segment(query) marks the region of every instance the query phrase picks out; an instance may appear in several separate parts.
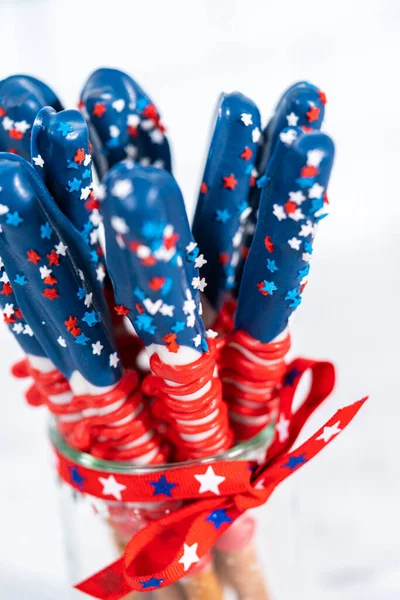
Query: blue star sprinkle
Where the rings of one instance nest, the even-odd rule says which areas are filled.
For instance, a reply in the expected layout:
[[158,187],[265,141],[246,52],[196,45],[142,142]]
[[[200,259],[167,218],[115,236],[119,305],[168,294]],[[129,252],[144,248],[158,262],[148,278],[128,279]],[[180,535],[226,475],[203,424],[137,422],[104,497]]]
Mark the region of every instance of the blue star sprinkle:
[[67,160],[67,168],[70,169],[79,169],[79,167],[77,163],[75,161]]
[[223,524],[228,523],[232,523],[233,521],[227,514],[225,510],[223,509],[218,509],[214,511],[205,519],[205,520],[212,523],[217,531]]
[[300,270],[299,269],[298,275],[298,279],[302,280],[304,278],[307,276],[310,270],[310,265],[308,264],[304,269]]
[[73,132],[73,129],[71,125],[67,123],[60,123],[58,129],[56,130],[61,132],[63,137],[66,137],[69,133]]
[[84,485],[83,485],[86,480],[86,478],[81,475],[78,468],[76,467],[68,467],[68,468],[70,475],[70,479],[71,483],[76,485],[80,491],[83,491]]
[[151,334],[154,334],[156,330],[156,326],[154,325],[153,324],[153,318],[149,315],[142,313],[144,314],[140,314],[135,317],[135,325],[138,330],[147,332]]
[[171,328],[172,331],[177,334],[178,333],[184,330],[186,326],[186,323],[183,321],[176,321],[172,327]]
[[24,274],[17,274],[14,280],[15,283],[20,285],[23,286],[27,284],[28,282]]
[[164,230],[167,224],[167,223],[163,222],[149,221],[145,221],[141,227],[141,232],[143,236],[149,239],[159,238],[161,239],[163,235]]
[[158,481],[149,482],[154,489],[153,496],[163,495],[167,496],[171,498],[173,489],[179,485],[176,483],[169,483],[165,475],[161,475]]
[[89,326],[90,327],[92,327],[97,323],[101,321],[101,317],[99,312],[92,311],[90,312],[85,312],[85,314],[83,318],[82,317],[82,321],[86,322]]
[[288,458],[288,462],[281,466],[281,468],[288,468],[292,471],[299,466],[306,463],[308,461],[305,457],[305,453],[302,454],[298,456],[291,456]]
[[303,189],[308,188],[312,186],[314,182],[314,178],[298,178],[300,179],[296,179],[296,183]]
[[265,280],[263,281],[263,285],[261,288],[262,291],[266,292],[270,295],[273,295],[273,292],[277,290],[278,289],[275,284],[274,282],[269,282]]
[[161,290],[160,294],[163,298],[164,297],[171,291],[172,285],[172,279],[170,278],[166,278],[166,280]]
[[165,581],[165,578],[159,579],[153,577],[146,581],[140,582],[139,582],[142,587],[143,591],[145,589],[156,588],[160,588],[161,584]]
[[90,338],[89,338],[82,333],[80,335],[75,338],[75,343],[79,344],[80,345],[86,345],[87,342],[90,341]]
[[136,107],[138,111],[143,112],[146,107],[148,104],[146,98],[142,97],[138,99],[137,98]]
[[285,300],[295,300],[299,295],[299,293],[297,289],[293,289],[288,291],[285,297]]
[[144,292],[141,288],[137,287],[133,290],[133,292],[134,296],[141,301],[145,300],[146,296]]
[[13,225],[14,227],[18,227],[23,221],[18,212],[19,211],[16,211],[13,213],[8,212],[6,215],[6,223],[9,225]]
[[265,175],[264,175],[257,180],[256,185],[258,189],[262,188],[264,184],[267,180],[267,176]]
[[40,226],[41,236],[42,239],[50,239],[52,235],[52,229],[48,221],[46,223]]
[[90,252],[90,261],[95,264],[97,264],[99,260],[99,256],[97,252],[94,250]]
[[227,209],[219,210],[218,208],[216,211],[216,219],[218,222],[225,223],[231,218],[231,215]]
[[86,169],[83,173],[82,177],[83,179],[87,179],[91,177],[91,171],[90,169]]
[[81,183],[81,180],[75,178],[71,181],[68,181],[68,187],[69,185],[68,191],[71,193],[75,191],[79,191]]
[[106,146],[109,148],[115,148],[119,146],[119,138],[120,136],[110,138],[106,143]]
[[272,273],[278,270],[278,268],[276,265],[275,260],[267,259],[267,269]]
[[84,288],[79,288],[77,294],[78,299],[82,300],[83,299],[86,297],[87,293],[86,289],[83,287]]
[[295,309],[301,304],[302,300],[301,296],[298,297],[293,299],[289,306],[290,307]]
[[314,213],[321,209],[323,207],[324,203],[323,197],[319,197],[321,198],[312,199],[311,207],[311,211]]
[[311,243],[309,242],[305,242],[304,245],[304,249],[306,253],[311,254],[313,253],[313,248]]

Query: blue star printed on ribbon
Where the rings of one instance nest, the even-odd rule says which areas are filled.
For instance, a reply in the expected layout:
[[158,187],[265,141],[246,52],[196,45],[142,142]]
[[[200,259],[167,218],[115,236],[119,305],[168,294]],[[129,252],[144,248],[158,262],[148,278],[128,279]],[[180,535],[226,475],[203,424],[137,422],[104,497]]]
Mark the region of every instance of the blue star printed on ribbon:
[[285,374],[283,385],[283,387],[288,386],[292,387],[297,377],[302,373],[295,368],[293,368]]
[[141,585],[143,590],[147,589],[156,588],[160,588],[161,584],[165,581],[165,578],[158,579],[155,577],[153,577],[146,581],[140,582],[140,586]]
[[308,461],[305,457],[305,453],[302,454],[298,456],[290,456],[288,459],[287,463],[283,464],[281,468],[288,468],[292,471],[299,466],[306,463]]
[[77,486],[80,491],[83,491],[84,487],[84,483],[87,479],[81,475],[78,468],[78,467],[73,466],[75,467],[68,467],[68,468],[70,475],[70,479],[71,483]]
[[158,481],[149,482],[154,489],[153,496],[164,495],[171,498],[173,489],[178,486],[178,484],[169,482],[168,481],[165,475],[161,475]]
[[233,520],[229,517],[224,509],[217,509],[211,513],[205,520],[212,523],[217,530],[224,524],[233,522]]

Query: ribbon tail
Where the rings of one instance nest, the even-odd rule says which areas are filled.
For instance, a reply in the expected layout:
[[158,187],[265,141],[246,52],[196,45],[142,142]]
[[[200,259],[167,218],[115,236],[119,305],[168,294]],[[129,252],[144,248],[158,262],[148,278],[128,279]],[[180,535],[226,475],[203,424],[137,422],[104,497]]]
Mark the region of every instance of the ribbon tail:
[[124,563],[122,558],[115,562],[90,577],[84,581],[74,586],[74,588],[94,598],[101,600],[119,600],[132,591],[132,587],[126,582],[124,575]]

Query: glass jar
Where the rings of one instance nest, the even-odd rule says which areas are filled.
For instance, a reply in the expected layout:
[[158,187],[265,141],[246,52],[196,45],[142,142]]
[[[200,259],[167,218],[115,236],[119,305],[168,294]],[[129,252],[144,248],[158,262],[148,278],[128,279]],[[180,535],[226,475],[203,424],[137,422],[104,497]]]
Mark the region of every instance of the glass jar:
[[[75,585],[121,557],[128,542],[134,534],[151,522],[167,515],[182,505],[182,500],[164,500],[157,502],[125,502],[98,498],[73,487],[60,478],[59,484],[61,503],[62,525],[66,551],[68,577],[71,585]],[[267,600],[268,595],[258,563],[253,541],[256,525],[253,516],[246,513],[221,536],[211,555],[201,559],[195,570],[178,584],[147,593],[148,597],[169,600],[218,600],[235,597],[241,600]],[[54,447],[60,455],[77,465],[112,475],[168,474],[170,470],[184,465],[178,463],[162,465],[136,466],[128,463],[105,461],[71,448],[60,435],[55,426],[50,424],[50,437]],[[270,425],[252,440],[236,446],[222,454],[198,461],[187,462],[184,466],[209,463],[218,460],[261,460],[273,438],[273,426]],[[81,592],[72,590],[71,598],[88,598]],[[142,596],[142,592],[132,592],[126,599],[132,600]],[[234,590],[237,595],[231,596],[230,590]]]

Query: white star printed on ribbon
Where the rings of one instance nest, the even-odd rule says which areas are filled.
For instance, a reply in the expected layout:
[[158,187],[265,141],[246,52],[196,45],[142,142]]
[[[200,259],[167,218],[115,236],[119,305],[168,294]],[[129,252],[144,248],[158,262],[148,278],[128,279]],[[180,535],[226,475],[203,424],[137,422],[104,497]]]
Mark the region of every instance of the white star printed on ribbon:
[[342,431],[339,426],[340,425],[340,421],[339,421],[332,426],[325,426],[322,434],[316,438],[314,439],[319,440],[323,440],[326,444],[333,437],[340,433]]
[[192,564],[197,563],[200,559],[198,555],[197,556],[198,542],[190,546],[184,543],[184,552],[182,558],[178,562],[182,564],[185,572],[190,568]]
[[102,484],[103,488],[102,494],[105,496],[113,496],[116,500],[120,501],[122,500],[122,496],[121,492],[126,489],[125,485],[118,483],[114,476],[115,475],[111,475],[107,478],[99,477],[99,482]]
[[283,442],[287,440],[289,436],[289,428],[290,420],[286,419],[283,413],[281,413],[277,424],[276,425],[276,431],[278,432],[279,442]]
[[195,479],[200,483],[200,487],[199,492],[201,494],[209,491],[217,495],[220,495],[219,487],[226,478],[222,476],[217,475],[214,471],[212,466],[209,466],[204,474],[194,475]]

